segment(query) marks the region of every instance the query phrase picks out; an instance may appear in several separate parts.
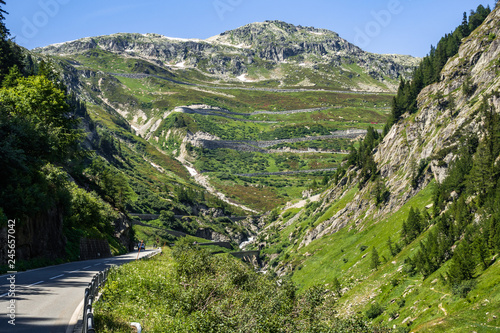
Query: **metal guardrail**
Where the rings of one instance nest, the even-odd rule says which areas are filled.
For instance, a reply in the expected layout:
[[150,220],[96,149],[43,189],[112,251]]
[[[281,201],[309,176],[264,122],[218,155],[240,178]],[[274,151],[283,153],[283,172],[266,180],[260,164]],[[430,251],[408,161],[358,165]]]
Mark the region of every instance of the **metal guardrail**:
[[[93,307],[93,303],[99,295],[101,288],[103,288],[107,281],[108,275],[110,271],[113,267],[109,267],[102,271],[101,271],[94,276],[88,286],[84,292],[83,322],[82,333],[96,333],[94,322]],[[140,259],[148,259],[161,253],[161,250],[159,250],[148,254]]]

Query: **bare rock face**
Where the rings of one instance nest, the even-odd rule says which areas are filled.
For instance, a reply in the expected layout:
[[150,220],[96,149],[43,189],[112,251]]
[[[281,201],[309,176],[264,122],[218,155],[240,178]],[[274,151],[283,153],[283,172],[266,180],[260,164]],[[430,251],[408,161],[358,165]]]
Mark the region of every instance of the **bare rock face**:
[[196,232],[195,236],[201,238],[202,238],[216,242],[230,242],[231,238],[225,235],[218,233],[213,230],[209,228],[201,228]]
[[[389,200],[380,207],[376,207],[370,195],[370,186],[361,189],[352,201],[331,218],[307,232],[300,243],[302,247],[327,234],[333,233],[349,225],[356,228],[362,228],[365,217],[378,219],[397,210],[434,179],[440,183],[446,178],[450,164],[456,159],[452,149],[459,144],[458,138],[469,133],[474,133],[483,138],[483,119],[477,111],[483,99],[487,99],[496,112],[500,112],[500,100],[495,93],[500,91],[500,36],[500,16],[500,9],[495,9],[482,26],[463,42],[458,55],[448,61],[443,70],[440,82],[426,87],[418,97],[419,112],[415,115],[408,116],[393,126],[376,151],[374,157],[384,181],[391,194]],[[344,196],[349,189],[357,184],[357,178],[347,179],[340,181],[338,185],[324,194],[321,209],[327,207]],[[411,186],[413,169],[422,160],[429,161],[429,165],[416,189]],[[453,97],[457,106],[452,110],[441,105],[435,96],[441,91],[446,98]],[[465,95],[462,86],[468,76],[475,87],[473,95]],[[351,174],[355,174],[355,170],[351,170]]]
[[[25,218],[15,219],[14,225],[16,245],[16,260],[29,260],[35,258],[45,258],[52,259],[63,258],[65,254],[66,239],[63,235],[63,209],[56,206],[44,212],[41,212],[30,218]],[[3,244],[9,244],[7,240],[8,231],[6,226],[0,229],[0,242]],[[3,246],[0,252],[0,260],[7,264],[7,246]]]
[[220,209],[214,208],[210,208],[206,210],[201,210],[201,214],[205,217],[207,217],[216,218],[225,216],[223,211]]
[[[334,32],[328,30],[297,26],[279,21],[268,21],[260,23],[254,23],[217,35],[206,40],[170,38],[156,34],[119,34],[81,39],[76,41],[57,44],[33,50],[37,52],[52,55],[65,56],[79,54],[98,55],[97,50],[114,53],[124,57],[133,57],[146,60],[157,65],[173,68],[197,68],[208,74],[223,78],[235,79],[239,76],[248,73],[249,67],[258,59],[266,69],[277,69],[279,65],[284,63],[294,66],[299,70],[307,62],[317,69],[319,64],[343,68],[342,64],[358,64],[369,76],[387,85],[385,91],[394,91],[397,87],[392,83],[386,81],[385,76],[397,82],[400,76],[409,77],[413,69],[418,63],[419,59],[408,56],[390,55],[380,55],[369,53],[341,38]],[[357,85],[348,88],[355,90],[368,90],[381,89],[379,85],[361,87]],[[281,71],[276,70],[277,79],[283,79]]]
[[131,239],[130,234],[131,226],[131,222],[127,216],[120,212],[118,219],[114,221],[115,236],[120,242],[122,244],[130,251],[134,250],[135,243]]

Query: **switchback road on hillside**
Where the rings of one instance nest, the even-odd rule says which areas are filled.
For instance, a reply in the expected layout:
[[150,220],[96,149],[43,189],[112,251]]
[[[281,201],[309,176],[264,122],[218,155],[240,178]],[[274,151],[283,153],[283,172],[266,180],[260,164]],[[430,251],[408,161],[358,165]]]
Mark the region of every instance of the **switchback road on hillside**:
[[289,175],[305,173],[304,174],[310,173],[321,172],[333,172],[337,170],[337,168],[325,168],[327,169],[323,169],[301,170],[293,171],[271,172],[255,173],[239,174],[235,174],[235,176],[248,177],[273,176],[278,175]]
[[[137,259],[137,252],[115,257],[68,263],[14,274],[15,280],[15,297],[9,295],[11,274],[0,276],[0,332],[10,332],[63,333],[71,331],[79,313],[75,311],[82,305],[85,289],[91,281],[93,276],[97,273],[112,265],[120,265]],[[12,308],[15,315],[15,326],[10,324],[9,314]],[[140,253],[140,258],[152,252],[147,250]]]
[[389,94],[389,92],[373,92],[363,91],[341,90],[316,89],[298,88],[273,88],[253,87],[231,86],[216,86],[210,85],[189,83],[176,80],[170,78],[152,74],[140,73],[131,74],[129,73],[105,73],[109,75],[128,78],[137,79],[141,79],[151,77],[172,82],[178,84],[188,86],[199,87],[211,89],[230,90],[237,90],[256,91],[280,93],[314,92],[322,92],[344,94],[366,95],[370,95]]

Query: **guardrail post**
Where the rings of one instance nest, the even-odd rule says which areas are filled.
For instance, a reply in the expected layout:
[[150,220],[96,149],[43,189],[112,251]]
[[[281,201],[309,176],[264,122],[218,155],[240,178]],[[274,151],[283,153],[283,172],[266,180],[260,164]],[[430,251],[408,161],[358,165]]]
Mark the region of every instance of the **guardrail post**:
[[94,279],[93,277],[91,284],[92,284],[92,296],[95,296],[97,288],[97,285],[96,278],[94,275]]
[[[93,310],[93,303],[95,299],[98,295],[100,288],[104,287],[107,281],[110,271],[112,267],[107,267],[107,268],[94,275],[91,281],[85,289],[84,294],[83,321],[83,333],[95,333],[94,321]],[[161,253],[161,250],[150,253],[141,259],[148,259],[152,257]],[[138,329],[139,333],[141,329],[140,324],[134,323],[138,325],[138,327],[134,325]]]
[[90,294],[90,289],[87,287],[84,292],[84,298],[83,317],[83,333],[86,333],[87,331],[87,326],[86,305],[87,305]]
[[89,313],[87,319],[87,332],[90,333],[95,333],[94,322],[94,320],[93,313]]

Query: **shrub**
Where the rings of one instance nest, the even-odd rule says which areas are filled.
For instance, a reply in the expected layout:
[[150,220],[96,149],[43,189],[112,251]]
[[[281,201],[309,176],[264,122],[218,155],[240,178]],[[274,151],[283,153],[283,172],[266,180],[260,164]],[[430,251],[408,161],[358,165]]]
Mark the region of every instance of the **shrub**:
[[371,304],[369,308],[367,309],[365,313],[366,317],[370,319],[374,319],[381,315],[384,311],[384,309],[378,302],[374,302],[376,303]]
[[404,307],[406,302],[404,298],[400,298],[402,299],[397,300],[397,304],[399,307],[400,308]]
[[461,298],[466,298],[469,292],[474,289],[477,283],[475,280],[467,280],[460,283],[456,284],[452,286],[452,293],[457,296]]
[[386,328],[373,327],[360,317],[337,319],[333,307],[335,298],[321,286],[312,287],[298,296],[296,287],[289,279],[283,278],[279,282],[274,274],[261,275],[256,273],[251,267],[229,256],[224,255],[208,256],[188,240],[181,240],[173,250],[165,249],[163,254],[150,260],[139,261],[124,265],[112,271],[104,288],[103,295],[95,305],[94,310],[97,328],[102,332],[121,331],[128,330],[123,323],[128,318],[133,318],[150,332],[212,332],[216,333],[287,332],[305,333],[316,332],[390,332]]
[[470,76],[467,76],[463,84],[462,89],[463,93],[468,97],[472,96],[476,90],[477,89],[477,85],[473,82]]

